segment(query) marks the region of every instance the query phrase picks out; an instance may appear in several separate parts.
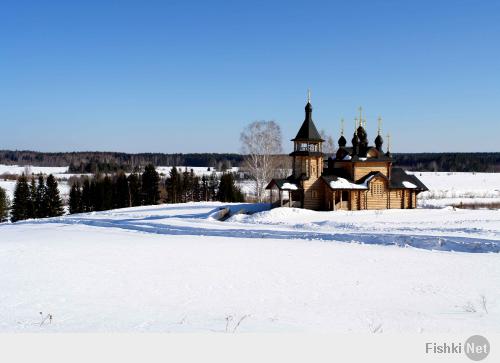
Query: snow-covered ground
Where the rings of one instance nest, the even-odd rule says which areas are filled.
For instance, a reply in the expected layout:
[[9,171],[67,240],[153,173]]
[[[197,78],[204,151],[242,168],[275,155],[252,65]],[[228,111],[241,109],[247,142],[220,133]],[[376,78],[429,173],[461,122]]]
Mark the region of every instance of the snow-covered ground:
[[418,197],[418,203],[420,207],[437,208],[453,205],[491,204],[500,203],[500,173],[459,173],[437,172],[408,172],[417,175],[421,180],[430,190],[426,192],[420,193]]
[[[452,209],[346,212],[319,212],[281,208],[249,215],[235,215],[223,223],[213,218],[222,203],[190,203],[143,207],[0,225],[0,332],[122,332],[137,331],[160,332],[286,332],[302,331],[323,332],[425,332],[440,333],[500,332],[500,210],[460,210]],[[230,205],[233,211],[248,209],[247,205]],[[52,322],[43,320],[48,314],[53,316]],[[264,205],[251,207],[265,209]]]
[[[212,174],[215,170],[214,168],[204,167],[182,166],[176,166],[179,172],[183,172],[187,169],[189,171],[193,170],[194,174],[198,176],[207,175],[207,176]],[[166,176],[168,176],[172,167],[168,166],[159,166],[155,168],[157,172]],[[237,167],[232,167],[232,168],[227,171],[235,172],[238,172],[239,168]],[[218,171],[216,174],[219,175],[223,173]]]
[[3,174],[21,175],[23,173],[28,174],[47,174],[45,175],[52,174],[60,174],[67,173],[69,167],[50,167],[30,166],[6,165],[0,164],[0,176]]

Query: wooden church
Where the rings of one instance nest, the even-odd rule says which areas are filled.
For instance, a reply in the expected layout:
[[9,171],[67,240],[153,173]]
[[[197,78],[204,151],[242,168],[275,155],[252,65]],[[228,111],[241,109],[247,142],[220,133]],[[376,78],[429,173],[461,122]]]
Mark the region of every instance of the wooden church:
[[309,98],[305,108],[305,119],[293,141],[294,149],[290,155],[293,160],[292,175],[285,179],[273,179],[266,188],[270,191],[270,201],[273,207],[284,206],[320,210],[400,209],[417,208],[417,194],[428,189],[416,176],[407,174],[403,169],[394,167],[389,146],[384,154],[382,147],[383,143],[379,122],[378,134],[374,141],[374,146],[369,145],[366,129],[366,122],[363,118],[361,108],[359,119],[357,118],[351,147],[346,146],[347,142],[342,131],[338,143],[338,149],[335,155],[325,160],[322,148],[323,141],[312,119],[312,107]]

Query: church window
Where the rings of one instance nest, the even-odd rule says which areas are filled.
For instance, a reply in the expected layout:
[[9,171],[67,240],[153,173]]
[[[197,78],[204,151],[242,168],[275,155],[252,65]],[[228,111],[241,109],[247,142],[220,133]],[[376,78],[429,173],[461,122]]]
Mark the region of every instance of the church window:
[[372,195],[377,196],[382,196],[383,194],[383,184],[379,183],[374,183],[375,184],[372,184],[371,192],[372,190]]

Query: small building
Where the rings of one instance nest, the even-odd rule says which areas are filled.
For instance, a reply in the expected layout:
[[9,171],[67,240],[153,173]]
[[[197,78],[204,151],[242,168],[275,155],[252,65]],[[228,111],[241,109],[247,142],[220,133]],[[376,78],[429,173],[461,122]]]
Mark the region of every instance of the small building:
[[293,141],[294,149],[290,156],[293,160],[292,165],[292,175],[285,179],[272,179],[266,188],[270,191],[270,201],[273,207],[282,206],[295,207],[316,210],[408,209],[417,207],[417,194],[428,189],[416,176],[407,174],[404,170],[394,166],[389,147],[384,154],[379,118],[378,134],[374,141],[374,146],[369,145],[366,129],[366,120],[363,119],[361,109],[359,119],[357,118],[352,141],[352,146],[348,147],[342,130],[338,143],[338,151],[326,159],[322,149],[323,141],[312,119],[312,105],[308,99],[305,109],[305,119]]

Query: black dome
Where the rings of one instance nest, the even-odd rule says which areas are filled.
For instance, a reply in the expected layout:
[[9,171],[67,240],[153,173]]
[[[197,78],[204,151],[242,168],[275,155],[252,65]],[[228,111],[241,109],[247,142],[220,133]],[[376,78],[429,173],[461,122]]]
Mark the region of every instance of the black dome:
[[383,141],[383,139],[381,135],[380,134],[376,137],[375,142],[376,148],[380,151],[382,147]]
[[355,132],[353,136],[353,137],[351,141],[352,141],[352,144],[353,146],[358,145],[358,136]]
[[361,142],[366,141],[367,141],[367,134],[365,130],[362,126],[359,126],[357,130],[357,134]]
[[341,136],[338,140],[339,147],[345,147],[347,143],[347,142],[344,136],[342,134]]

